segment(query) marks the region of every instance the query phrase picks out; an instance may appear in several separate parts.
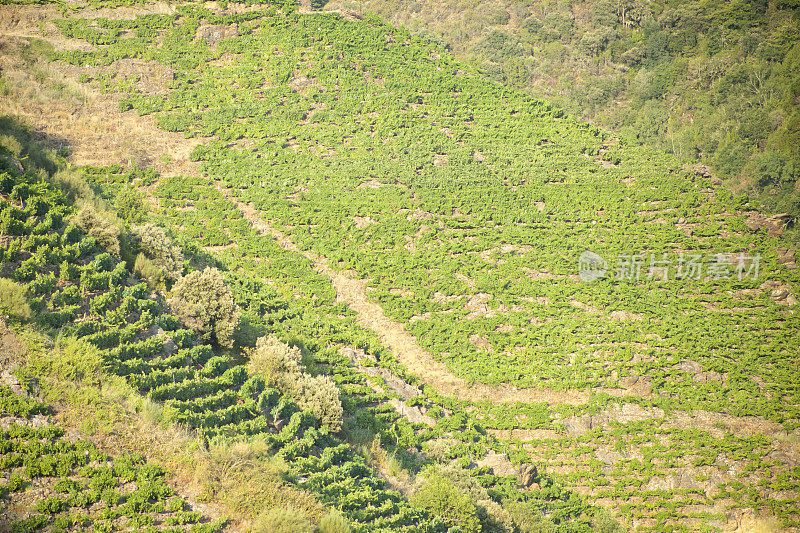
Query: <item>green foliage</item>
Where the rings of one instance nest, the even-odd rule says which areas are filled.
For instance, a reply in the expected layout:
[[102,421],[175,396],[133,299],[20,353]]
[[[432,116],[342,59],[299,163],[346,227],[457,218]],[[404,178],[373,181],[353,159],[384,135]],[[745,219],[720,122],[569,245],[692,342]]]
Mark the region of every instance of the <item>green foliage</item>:
[[351,529],[346,519],[338,512],[333,511],[323,517],[319,524],[319,528],[318,529],[319,533],[350,533]]
[[[11,531],[36,531],[48,522],[58,529],[68,529],[72,526],[92,527],[97,531],[111,520],[124,515],[139,524],[152,524],[156,516],[169,525],[195,524],[201,521],[202,515],[197,512],[183,512],[183,501],[170,501],[169,509],[165,504],[174,491],[165,483],[167,471],[146,463],[141,456],[133,455],[110,457],[102,453],[88,440],[63,439],[64,431],[55,425],[35,428],[14,423],[0,432],[0,448],[3,452],[0,471],[9,481],[3,489],[19,493],[18,497],[30,504],[30,509],[36,513],[28,519],[11,524]],[[29,484],[16,472],[9,471],[21,466],[31,479],[42,477],[58,477],[58,482],[42,484],[39,480]],[[17,406],[29,401],[0,388],[2,401],[17,399]],[[211,533],[220,530],[220,524],[206,524],[203,530]],[[126,485],[125,497],[117,489],[122,485]],[[102,500],[104,504],[98,508],[95,504]],[[49,412],[49,406],[42,405],[43,410]]]
[[436,473],[431,473],[424,480],[421,485],[414,493],[411,500],[415,505],[429,510],[437,516],[443,519],[448,525],[459,528],[462,532],[469,533],[481,531],[480,523],[475,505],[470,501],[469,497],[460,492],[450,480]]
[[303,371],[302,354],[298,347],[291,347],[274,337],[262,337],[257,342],[255,351],[251,355],[248,367],[251,374],[259,376],[263,379],[266,386],[273,387],[294,399],[300,408],[311,411],[334,432],[341,430],[343,410],[339,395],[339,390],[335,383],[327,376],[312,376]]
[[[63,28],[98,44],[92,52],[71,53],[67,59],[97,64],[138,56],[171,66],[176,78],[166,94],[139,94],[129,85],[125,100],[139,113],[157,113],[159,123],[189,135],[210,136],[194,154],[207,177],[158,179],[159,221],[171,227],[201,265],[211,260],[202,245],[236,244],[212,254],[226,268],[232,300],[248,312],[256,330],[302,344],[314,371],[330,371],[351,414],[346,434],[395,445],[396,458],[429,439],[449,439],[443,458],[458,458],[465,466],[491,449],[505,451],[513,462],[529,456],[522,443],[493,441],[484,428],[560,428],[553,418],[592,415],[628,400],[666,409],[698,409],[771,417],[792,427],[797,407],[782,400],[794,394],[794,320],[763,294],[741,303],[732,293],[758,288],[760,282],[632,283],[605,280],[589,286],[574,280],[575,259],[581,251],[599,246],[606,257],[632,250],[751,250],[766,254],[773,244],[745,233],[724,238],[731,196],[679,171],[677,162],[654,151],[634,149],[544,103],[488,83],[448,55],[441,46],[370,18],[361,24],[329,15],[308,17],[276,10],[248,13],[246,21],[195,6],[159,19],[162,46],[153,46],[153,21],[78,21]],[[295,403],[267,389],[251,404],[258,389],[241,366],[230,368],[211,351],[183,351],[202,341],[164,313],[145,289],[119,293],[122,267],[99,256],[90,236],[81,247],[65,248],[38,240],[58,225],[46,220],[34,185],[16,188],[14,218],[25,241],[3,263],[31,282],[57,268],[50,255],[71,254],[85,266],[82,289],[94,293],[84,309],[98,315],[68,327],[98,348],[107,371],[119,373],[204,437],[259,435],[287,461],[293,479],[344,512],[356,529],[442,528],[442,524],[394,494]],[[402,373],[374,333],[361,329],[328,282],[303,258],[258,235],[217,187],[256,207],[302,249],[328,257],[334,269],[351,269],[370,283],[371,296],[456,374],[470,381],[563,389],[619,388],[626,379],[650,380],[658,394],[631,400],[594,396],[586,406],[482,405],[439,397],[428,390],[418,405],[443,419],[432,429],[401,423],[387,399],[336,350],[342,345],[366,350],[380,366]],[[608,474],[591,450],[597,444],[622,450],[656,431],[630,423],[578,437],[566,433],[532,447],[556,466],[580,465],[559,477],[619,500],[639,494],[644,476],[667,474],[678,456],[710,468],[719,452],[766,456],[766,444],[710,439],[709,434],[659,435],[647,443],[657,447],[665,437],[681,454],[661,450],[648,460],[622,458]],[[586,64],[599,71],[619,48],[614,32],[626,33],[625,15],[600,2],[576,18],[563,6],[553,6],[529,27],[548,46],[535,51],[507,33],[494,33],[485,46],[499,75],[524,80],[538,75],[528,55],[570,57],[565,45],[593,55]],[[635,121],[627,125],[642,137],[675,141],[674,151],[685,149],[672,115],[671,84],[696,71],[698,65],[662,64],[677,45],[665,23],[644,28],[628,77],[643,71]],[[542,509],[565,529],[589,529],[586,502],[541,476],[539,490],[518,491],[512,481],[474,468],[475,478],[491,490],[491,500],[520,499],[532,502],[529,515],[539,517]],[[778,141],[759,135],[759,116],[744,125],[725,124],[726,139],[697,133],[731,167],[747,165],[755,143]],[[286,372],[291,356],[269,367],[264,380],[293,394],[316,390],[297,357],[295,373]],[[588,94],[597,109],[614,99],[630,80],[625,76],[585,88],[574,78],[563,94]],[[199,24],[235,21],[241,34],[211,47],[192,36]],[[482,528],[489,529],[495,509],[458,475],[448,481],[473,503]],[[728,376],[725,383],[697,382],[672,367],[689,358]],[[746,73],[723,66],[714,106],[727,106]],[[107,180],[86,178],[112,198],[125,183],[122,169]],[[662,495],[649,495],[657,502],[622,507],[621,513],[655,513],[650,507],[677,508]],[[768,260],[769,278],[795,284],[796,276],[776,264],[773,252]],[[156,323],[167,330],[159,346],[147,336]],[[732,312],[711,312],[685,295],[702,294],[703,302]],[[764,161],[764,175],[788,167],[784,161]],[[569,32],[589,22],[593,26],[574,42]],[[608,320],[616,310],[642,319]],[[238,58],[232,65],[216,60],[227,52]],[[758,376],[771,395],[767,397],[749,376]],[[787,129],[780,142],[790,147],[793,132]],[[520,19],[495,12],[495,22]],[[677,228],[688,220],[692,235]],[[740,498],[746,488],[729,486]]]
[[35,401],[31,399],[20,396],[12,392],[10,388],[4,386],[0,388],[0,411],[7,415],[24,418],[28,418],[32,415],[40,414],[42,415],[50,413],[49,406]]
[[29,319],[31,315],[31,311],[26,294],[25,287],[10,280],[4,278],[0,278],[0,308],[5,316],[17,320],[25,320]]
[[314,533],[314,528],[305,515],[300,511],[288,507],[270,509],[262,513],[254,522],[252,530],[256,533]]
[[203,271],[195,271],[178,280],[173,287],[169,301],[170,306],[173,312],[181,321],[203,337],[212,339],[221,346],[231,346],[233,342],[233,335],[238,321],[239,313],[232,298],[230,290],[226,285],[219,271],[214,268],[208,267]]
[[160,227],[152,223],[141,226],[134,226],[131,233],[138,239],[137,248],[141,250],[141,254],[137,256],[135,270],[151,282],[151,285],[156,286],[159,279],[165,278],[173,282],[182,276],[184,255],[178,246],[174,246],[164,230]]
[[558,530],[558,526],[551,520],[543,515],[537,505],[532,502],[512,501],[504,501],[503,506],[509,512],[520,529],[521,533],[554,533]]
[[148,212],[148,208],[144,201],[145,194],[134,188],[126,187],[117,196],[115,200],[115,207],[118,213],[120,213],[124,221],[130,224],[140,224],[147,219]]
[[97,240],[98,243],[109,252],[117,256],[120,254],[120,229],[110,220],[108,214],[101,213],[89,206],[83,208],[73,217],[72,222],[87,234]]
[[250,357],[248,369],[251,374],[261,376],[268,387],[288,388],[286,379],[302,372],[301,364],[302,354],[298,346],[291,347],[280,341],[276,336],[258,338],[256,349]]
[[328,426],[335,433],[341,429],[343,410],[339,395],[339,390],[334,382],[327,376],[311,376],[304,373],[300,373],[286,380],[286,393],[295,399],[301,409],[308,410],[315,414],[323,424]]

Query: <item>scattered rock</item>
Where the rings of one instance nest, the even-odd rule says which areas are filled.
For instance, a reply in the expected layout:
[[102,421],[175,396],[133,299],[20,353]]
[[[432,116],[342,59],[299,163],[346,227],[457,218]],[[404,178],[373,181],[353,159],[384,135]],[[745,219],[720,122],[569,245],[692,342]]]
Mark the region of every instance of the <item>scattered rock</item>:
[[485,457],[477,461],[477,467],[491,467],[495,475],[508,476],[518,474],[518,469],[512,465],[512,464],[505,453],[488,453]]
[[566,430],[569,434],[579,436],[583,435],[588,432],[588,429],[584,423],[580,418],[569,418],[564,421],[564,426]]
[[363,189],[367,188],[372,189],[376,189],[382,187],[383,185],[381,182],[373,178],[360,183],[357,187],[357,189]]
[[647,376],[640,376],[628,376],[620,379],[619,384],[622,387],[628,389],[629,394],[646,397],[649,396],[652,390],[652,380]]
[[610,416],[616,421],[623,424],[653,419],[664,418],[665,412],[659,408],[645,408],[633,403],[626,403],[621,406],[617,405],[610,406],[608,410]]
[[224,39],[239,36],[238,25],[234,24],[229,25],[203,25],[199,27],[196,32],[196,38],[205,40],[210,44],[215,44]]
[[777,250],[777,255],[778,257],[777,262],[786,266],[788,269],[793,270],[797,268],[795,256],[795,250],[790,248],[782,248],[778,247]]
[[788,285],[774,280],[770,280],[761,285],[762,289],[769,292],[771,298],[778,304],[790,306],[797,304],[797,299],[791,292],[791,287]]
[[712,179],[712,169],[706,165],[698,163],[693,165],[687,165],[683,167],[685,171],[692,172],[696,177],[700,177],[708,179]]
[[491,343],[486,339],[478,335],[474,334],[469,336],[469,341],[475,346],[480,349],[490,353],[494,353],[494,349]]
[[518,481],[520,486],[527,488],[531,486],[539,477],[538,469],[535,465],[529,464],[524,464],[520,466],[518,474]]
[[693,374],[696,374],[702,371],[702,366],[698,363],[694,361],[687,360],[679,363],[673,366],[673,369]]
[[707,372],[697,372],[693,378],[693,381],[700,383],[715,382],[722,384],[726,379],[726,374],[721,374],[712,370]]
[[362,229],[372,224],[378,223],[375,220],[368,216],[364,217],[356,216],[351,217],[355,224],[358,229]]
[[608,315],[608,319],[612,321],[636,321],[643,320],[644,316],[640,314],[622,310],[617,310],[612,312]]
[[783,213],[769,216],[756,212],[750,212],[748,217],[745,221],[745,225],[752,231],[755,232],[761,229],[766,229],[769,236],[773,237],[777,237],[781,235],[785,226],[795,217],[788,213]]
[[173,354],[179,349],[178,346],[170,336],[166,334],[164,330],[157,325],[153,325],[147,332],[148,336],[152,336],[159,337],[163,338],[164,351],[169,354]]
[[20,396],[28,397],[29,395],[27,391],[23,388],[18,378],[14,375],[4,369],[0,375],[0,382],[5,385],[9,387],[14,393]]

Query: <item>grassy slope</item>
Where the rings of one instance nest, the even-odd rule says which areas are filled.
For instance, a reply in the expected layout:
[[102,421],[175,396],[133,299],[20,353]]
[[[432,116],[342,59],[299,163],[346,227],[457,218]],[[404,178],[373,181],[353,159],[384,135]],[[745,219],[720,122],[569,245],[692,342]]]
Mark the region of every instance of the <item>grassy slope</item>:
[[[145,430],[150,436],[150,447],[144,448],[143,434],[120,405],[103,397],[96,388],[72,381],[76,372],[87,368],[85,363],[92,358],[73,359],[69,377],[64,375],[65,351],[49,347],[50,354],[32,350],[27,355],[28,370],[18,370],[26,384],[36,389],[37,395],[53,403],[54,407],[34,400],[24,392],[15,393],[4,384],[0,390],[1,401],[3,453],[2,476],[5,482],[0,492],[3,518],[0,524],[11,531],[34,531],[50,526],[64,530],[90,527],[109,531],[122,528],[138,527],[153,531],[176,528],[201,532],[219,531],[234,524],[226,519],[211,523],[209,514],[218,516],[218,510],[187,500],[188,483],[176,480],[172,473],[157,465],[175,461],[190,449],[185,438],[180,444],[161,427],[150,425]],[[3,341],[6,346],[14,336],[2,323]],[[58,365],[62,372],[54,372],[52,367],[42,373],[42,365]],[[18,386],[16,379],[11,373],[2,377]],[[6,360],[6,371],[20,362]]]

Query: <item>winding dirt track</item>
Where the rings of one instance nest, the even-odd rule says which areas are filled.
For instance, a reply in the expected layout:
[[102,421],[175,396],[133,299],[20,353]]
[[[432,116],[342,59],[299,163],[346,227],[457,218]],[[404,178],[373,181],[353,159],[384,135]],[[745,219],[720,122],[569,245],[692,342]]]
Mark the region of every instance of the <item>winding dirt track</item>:
[[337,271],[330,267],[327,258],[300,249],[287,235],[272,227],[260,217],[258,211],[250,205],[236,199],[229,190],[222,187],[218,182],[217,187],[244,215],[261,234],[273,236],[282,248],[301,254],[313,263],[315,270],[331,280],[337,295],[337,301],[344,302],[357,313],[357,322],[376,333],[383,344],[391,349],[398,359],[408,370],[441,393],[472,401],[490,400],[495,403],[508,402],[545,402],[553,404],[563,404],[578,405],[586,403],[589,397],[588,391],[558,391],[527,388],[519,389],[508,386],[492,386],[484,384],[469,385],[465,380],[454,375],[446,366],[417,344],[416,340],[402,324],[386,316],[381,306],[367,298],[367,280],[357,279],[345,272]]

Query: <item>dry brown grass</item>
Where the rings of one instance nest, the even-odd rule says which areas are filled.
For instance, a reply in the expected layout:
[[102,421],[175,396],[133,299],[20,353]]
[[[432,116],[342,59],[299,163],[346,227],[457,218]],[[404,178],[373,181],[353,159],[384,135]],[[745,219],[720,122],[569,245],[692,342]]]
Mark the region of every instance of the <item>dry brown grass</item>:
[[268,446],[257,437],[240,442],[213,441],[207,446],[194,433],[172,423],[162,407],[136,394],[122,379],[89,370],[76,379],[75,368],[94,369],[99,365],[95,349],[76,340],[66,340],[59,344],[28,330],[21,338],[9,339],[13,334],[4,329],[3,344],[13,342],[17,346],[15,363],[25,365],[40,385],[41,398],[54,406],[57,420],[71,438],[88,438],[108,454],[137,453],[173,473],[170,483],[178,494],[198,510],[215,520],[226,518],[231,519],[227,531],[246,531],[255,517],[264,509],[291,505],[301,510],[312,520],[318,522],[328,511],[310,493],[294,488],[283,481],[281,476],[285,469],[281,462],[267,458]]
[[13,15],[1,6],[0,11],[0,66],[3,74],[2,97],[0,101],[0,113],[18,117],[33,130],[42,144],[53,149],[66,148],[70,151],[69,161],[76,165],[92,165],[101,166],[119,163],[153,167],[163,175],[198,175],[197,165],[188,159],[192,151],[201,141],[158,129],[153,116],[139,116],[133,111],[119,113],[119,96],[102,93],[88,85],[78,81],[82,74],[96,75],[100,69],[74,66],[61,63],[48,63],[42,58],[30,58],[36,46],[34,38],[44,40],[58,50],[77,47],[82,42],[58,37],[44,25],[41,32],[38,26],[33,27],[21,10],[16,10]]

